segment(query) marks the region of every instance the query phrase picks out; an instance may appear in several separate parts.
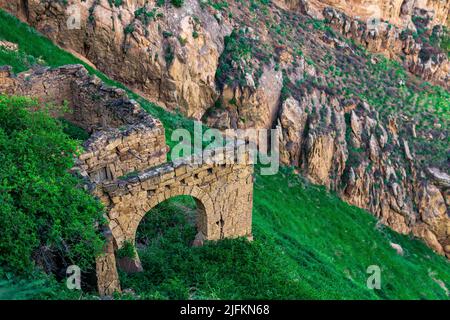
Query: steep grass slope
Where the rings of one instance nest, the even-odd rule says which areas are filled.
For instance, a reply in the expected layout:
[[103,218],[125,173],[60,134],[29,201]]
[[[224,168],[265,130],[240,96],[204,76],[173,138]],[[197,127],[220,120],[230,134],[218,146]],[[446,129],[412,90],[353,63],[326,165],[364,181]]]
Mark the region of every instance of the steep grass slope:
[[[378,224],[375,218],[361,209],[347,205],[336,196],[306,182],[285,167],[280,173],[274,176],[257,176],[254,197],[254,241],[250,243],[244,240],[227,240],[192,249],[189,245],[195,235],[195,228],[188,222],[193,211],[193,204],[185,199],[175,199],[152,210],[148,214],[138,230],[138,250],[145,272],[138,274],[121,274],[123,288],[133,288],[141,298],[212,299],[442,299],[448,298],[444,286],[449,287],[450,275],[448,262],[433,253],[421,242],[395,233]],[[367,268],[372,265],[380,266],[381,272],[381,290],[367,289]],[[390,246],[390,242],[398,244],[404,249],[404,256],[400,255]]]
[[[144,245],[139,247],[139,253],[145,269],[143,273],[132,275],[121,275],[123,288],[133,288],[140,298],[200,298],[240,299],[244,298],[353,299],[449,299],[445,289],[450,287],[450,270],[448,261],[434,253],[420,242],[394,233],[377,224],[375,218],[363,210],[349,206],[321,188],[308,184],[285,167],[280,173],[274,176],[256,176],[254,197],[254,241],[250,243],[244,240],[228,240],[208,244],[200,248],[191,248],[189,244],[195,232],[189,218],[195,209],[189,199],[177,199],[163,204],[148,214],[140,229],[140,240]],[[13,17],[0,10],[0,38],[19,43],[19,53],[11,53],[0,50],[0,65],[8,64],[14,66],[15,71],[22,71],[36,63],[52,66],[82,62],[59,48]],[[167,130],[168,138],[173,128],[182,127],[192,130],[192,122],[180,116],[169,113],[130,92],[150,113],[162,120]],[[365,272],[371,264],[381,267],[381,290],[367,289],[366,282],[369,275]],[[398,255],[390,245],[390,241],[403,246],[404,256]],[[95,73],[106,82],[120,86],[90,67],[86,66],[91,73]],[[136,296],[124,295],[120,298],[136,298]]]

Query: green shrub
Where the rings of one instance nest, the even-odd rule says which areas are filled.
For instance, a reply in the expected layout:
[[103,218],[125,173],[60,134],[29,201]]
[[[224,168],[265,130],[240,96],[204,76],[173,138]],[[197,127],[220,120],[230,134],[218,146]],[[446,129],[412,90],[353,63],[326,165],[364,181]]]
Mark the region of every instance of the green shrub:
[[71,122],[64,119],[64,118],[60,118],[62,119],[59,119],[63,126],[63,130],[70,138],[81,141],[82,142],[86,141],[90,136],[90,135],[87,131]]
[[123,0],[108,0],[108,2],[110,6],[110,7],[115,6],[115,7],[119,7],[123,4]]
[[152,11],[147,11],[146,7],[141,7],[134,12],[135,18],[141,20],[144,25],[148,26],[153,19],[157,16],[156,9],[150,10]]
[[81,181],[67,172],[74,164],[73,158],[79,147],[76,141],[69,138],[63,131],[63,126],[58,120],[51,118],[48,114],[38,103],[27,98],[0,96],[0,171],[0,236],[0,266],[8,271],[17,272],[33,269],[35,260],[48,271],[53,271],[55,267],[55,259],[60,260],[67,264],[75,264],[85,269],[91,267],[95,256],[100,251],[103,242],[94,225],[101,221],[102,208],[100,204],[80,187]]
[[135,27],[133,24],[130,24],[126,26],[124,30],[125,34],[131,34],[133,31],[134,33]]
[[[245,74],[247,73],[251,74],[252,72],[251,60],[253,56],[255,48],[255,45],[251,39],[246,36],[245,31],[241,29],[242,30],[233,30],[231,34],[225,37],[224,42],[225,48],[219,60],[219,65],[216,71],[216,78],[220,88],[225,84],[231,84],[236,85],[238,84],[245,85]],[[239,67],[236,71],[233,67],[234,64],[239,64],[243,65],[243,71]]]
[[116,257],[120,259],[123,258],[127,258],[134,259],[136,255],[135,252],[134,246],[130,241],[126,240],[124,243],[123,247],[118,250],[117,249]]
[[165,52],[165,59],[167,66],[171,65],[175,57],[174,50],[170,45],[166,47]]
[[183,6],[184,2],[184,0],[171,0],[171,4],[176,7],[179,8]]
[[20,50],[18,51],[13,51],[5,50],[0,47],[0,65],[8,65],[13,67],[13,71],[17,73],[30,69],[33,66],[42,62],[31,55],[28,55]]

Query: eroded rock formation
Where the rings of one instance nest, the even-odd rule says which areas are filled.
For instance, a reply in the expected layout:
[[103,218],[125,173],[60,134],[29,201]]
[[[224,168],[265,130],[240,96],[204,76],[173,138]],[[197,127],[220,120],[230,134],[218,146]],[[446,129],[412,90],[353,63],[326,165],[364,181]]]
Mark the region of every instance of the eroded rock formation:
[[[322,184],[339,193],[344,200],[370,211],[384,223],[399,232],[413,234],[424,239],[428,245],[440,253],[450,256],[449,195],[448,163],[441,159],[438,164],[428,165],[429,156],[417,155],[423,143],[448,141],[448,122],[441,123],[426,111],[428,124],[416,128],[417,119],[403,111],[404,105],[395,106],[386,96],[394,96],[402,100],[406,81],[413,90],[420,87],[406,75],[396,83],[370,76],[376,69],[384,67],[377,56],[363,56],[348,39],[362,45],[369,50],[399,61],[412,73],[448,88],[449,76],[449,59],[436,47],[416,39],[411,17],[416,17],[429,28],[425,34],[440,33],[447,18],[449,1],[330,1],[278,0],[264,8],[253,9],[229,0],[230,17],[209,5],[199,5],[197,1],[186,1],[182,9],[167,5],[162,11],[152,2],[144,6],[144,1],[126,1],[119,8],[103,0],[81,2],[81,29],[67,30],[67,8],[52,1],[26,1],[27,7],[17,1],[0,1],[0,6],[5,7],[66,48],[70,48],[89,59],[102,71],[142,92],[151,99],[195,118],[201,118],[210,126],[222,129],[267,128],[278,127],[282,137],[281,158],[284,164],[295,166],[314,183]],[[362,7],[370,4],[381,6],[381,18],[376,28],[371,28],[367,10]],[[379,90],[386,104],[376,107],[366,102],[370,90]],[[224,38],[233,29],[238,31],[227,57],[220,63],[225,45]],[[325,18],[325,26],[310,17]],[[387,71],[383,77],[395,77]],[[108,171],[98,177],[108,177]]]
[[210,10],[201,10],[198,0],[186,0],[182,8],[176,8],[168,4],[162,8],[156,6],[156,2],[143,0],[125,1],[118,7],[106,0],[68,1],[67,5],[57,1],[42,0],[19,1],[2,1],[0,5],[24,20],[61,46],[86,58],[107,75],[139,91],[150,100],[172,109],[181,111],[190,117],[200,119],[206,109],[213,105],[218,95],[215,86],[214,78],[220,55],[223,49],[223,37],[232,30],[226,25],[219,24],[214,12]]
[[[401,61],[410,72],[428,81],[433,81],[447,87],[450,85],[450,63],[446,53],[427,43],[422,43],[416,40],[412,31],[407,31],[394,27],[386,22],[380,21],[375,25],[371,26],[365,22],[351,18],[345,14],[333,8],[327,7],[323,12],[326,21],[345,36],[353,40],[367,48],[370,52],[381,53],[392,59]],[[429,30],[428,37],[431,37],[433,33],[437,33],[442,32],[442,26],[437,26]]]
[[300,100],[289,97],[283,102],[279,117],[280,130],[282,135],[281,152],[281,159],[284,164],[300,167],[302,173],[313,182],[337,191],[343,199],[352,204],[372,212],[384,223],[398,232],[405,234],[411,233],[418,237],[423,238],[427,244],[440,254],[445,254],[450,257],[449,247],[450,241],[450,223],[448,205],[448,175],[435,168],[427,170],[432,179],[427,179],[427,173],[416,163],[414,154],[410,149],[407,141],[398,137],[394,118],[385,125],[377,112],[367,104],[362,102],[349,107],[330,97],[326,93],[315,90]]
[[429,20],[430,26],[439,25],[449,25],[450,1],[446,0],[319,0],[276,0],[274,2],[283,7],[292,10],[298,10],[309,14],[317,18],[323,18],[322,12],[325,7],[332,7],[338,9],[344,12],[349,16],[362,20],[367,21],[373,18],[382,19],[403,28],[411,26],[413,17],[423,17]]

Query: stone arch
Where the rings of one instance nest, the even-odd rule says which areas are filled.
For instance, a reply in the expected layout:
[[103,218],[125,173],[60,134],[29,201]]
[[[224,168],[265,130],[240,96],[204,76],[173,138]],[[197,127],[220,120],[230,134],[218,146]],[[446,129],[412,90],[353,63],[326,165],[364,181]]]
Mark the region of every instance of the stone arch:
[[[133,213],[132,221],[124,231],[122,227],[113,229],[114,246],[116,250],[121,248],[126,240],[135,245],[136,233],[139,226],[142,220],[150,210],[154,208],[159,204],[174,197],[183,195],[190,196],[194,199],[197,205],[196,227],[198,232],[193,244],[199,244],[205,239],[213,240],[216,234],[220,236],[220,232],[214,229],[219,227],[214,223],[215,219],[214,205],[210,195],[202,190],[197,186],[179,187],[171,189],[169,193],[154,192],[154,195],[148,198],[140,209]],[[135,251],[135,259],[125,258],[118,261],[119,266],[124,270],[128,272],[139,272],[143,270],[141,264],[138,254]]]
[[215,215],[213,202],[209,194],[203,191],[197,186],[191,187],[181,187],[173,189],[168,197],[163,197],[153,196],[149,201],[149,208],[144,214],[138,214],[138,218],[134,222],[132,226],[133,229],[132,234],[133,242],[136,237],[136,233],[140,223],[147,213],[161,203],[177,196],[191,196],[196,202],[198,211],[196,219],[197,219],[196,223],[197,231],[202,233],[204,238],[210,238],[212,232],[211,228]]

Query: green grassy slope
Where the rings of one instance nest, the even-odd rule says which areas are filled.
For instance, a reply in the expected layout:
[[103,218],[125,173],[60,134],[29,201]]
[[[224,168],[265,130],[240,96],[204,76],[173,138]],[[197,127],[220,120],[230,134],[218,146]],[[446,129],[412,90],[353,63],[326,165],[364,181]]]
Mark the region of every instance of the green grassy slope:
[[[188,245],[196,231],[186,220],[186,214],[194,211],[191,202],[185,199],[175,199],[153,210],[140,228],[140,237],[147,241],[147,246],[138,250],[146,272],[133,275],[121,275],[123,288],[132,287],[141,298],[234,298],[288,298],[311,299],[319,298],[358,299],[448,299],[445,291],[438,282],[450,289],[450,268],[447,260],[435,254],[421,242],[396,234],[376,224],[375,218],[363,210],[349,206],[321,188],[307,184],[287,169],[274,176],[257,176],[254,195],[254,241],[250,243],[244,240],[227,240],[193,249]],[[0,11],[0,39],[5,39],[19,44],[20,54],[11,54],[0,51],[0,65],[12,64],[17,72],[36,62],[51,66],[83,62],[56,47],[52,43],[6,13]],[[180,116],[169,113],[130,92],[150,113],[162,120],[169,136],[173,128],[182,127],[192,130],[192,122]],[[381,269],[381,290],[371,290],[366,287],[366,268],[371,265],[378,265]],[[401,245],[406,253],[401,257],[389,245],[390,241]],[[107,78],[102,74],[86,65],[90,72],[95,74],[108,83],[124,87]]]
[[[174,199],[155,208],[148,213],[138,230],[138,251],[145,271],[139,274],[121,274],[123,288],[133,288],[141,298],[212,299],[378,299],[447,299],[445,291],[436,281],[441,280],[448,288],[450,284],[449,263],[443,258],[434,254],[422,242],[395,233],[379,225],[374,217],[360,209],[346,204],[322,188],[309,184],[286,168],[274,176],[257,176],[254,197],[253,243],[244,240],[227,240],[192,249],[189,245],[195,235],[195,227],[187,223],[188,217],[184,213],[193,213],[193,204],[184,199]],[[367,268],[375,264],[381,268],[381,290],[368,289],[366,283],[368,277]],[[390,242],[400,244],[405,252],[402,257],[390,246]],[[146,243],[145,247],[140,247],[139,243]]]

